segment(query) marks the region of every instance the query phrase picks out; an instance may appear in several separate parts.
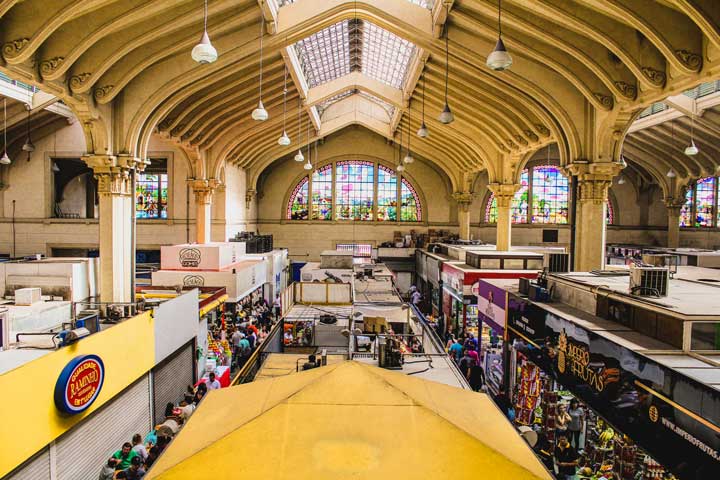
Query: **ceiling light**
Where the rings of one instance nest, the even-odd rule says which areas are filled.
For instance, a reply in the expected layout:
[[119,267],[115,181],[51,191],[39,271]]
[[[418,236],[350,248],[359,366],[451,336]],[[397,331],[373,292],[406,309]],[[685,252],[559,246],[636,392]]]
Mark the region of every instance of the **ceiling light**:
[[6,105],[7,99],[3,98],[4,125],[3,134],[3,144],[4,152],[2,157],[0,157],[0,164],[7,165],[11,164],[11,160],[7,154],[7,118]]
[[486,65],[493,70],[498,71],[502,71],[508,69],[512,64],[512,59],[506,48],[502,39],[501,20],[501,0],[498,0],[498,39],[495,48],[488,56],[486,60]]
[[404,158],[403,162],[406,164],[410,164],[414,162],[415,160],[411,153],[408,152],[408,153]]
[[686,147],[684,151],[685,155],[692,156],[696,155],[699,153],[699,149],[697,147],[694,143],[694,140],[691,139],[691,144],[687,147]]
[[620,185],[622,185],[626,183],[624,176],[620,176],[617,183]]
[[693,103],[693,107],[691,111],[691,136],[690,134],[691,141],[689,146],[685,148],[684,153],[689,156],[693,156],[698,154],[699,150],[694,143],[694,115],[695,103]]
[[303,162],[305,159],[303,154],[301,150],[299,148],[298,151],[296,155],[294,156],[294,160],[297,162]]
[[423,73],[423,80],[422,103],[422,116],[421,127],[418,129],[417,134],[420,138],[428,138],[429,134],[427,127],[425,123],[425,73]]
[[446,63],[445,82],[445,105],[443,110],[439,116],[439,121],[444,124],[449,124],[454,120],[454,116],[451,111],[448,104],[448,89],[449,67],[449,45],[448,41],[449,33],[449,3],[446,7],[445,36]]
[[29,137],[27,137],[25,142],[23,146],[22,145],[22,150],[28,152],[32,152],[36,149],[34,145]]
[[284,130],[281,136],[280,136],[278,140],[278,144],[282,146],[287,146],[291,144],[291,140],[285,131]]
[[303,168],[306,170],[311,170],[313,167],[311,163],[309,157],[307,163],[304,164]]
[[[22,150],[29,153],[33,152],[35,149],[34,143],[33,145],[30,135],[30,124],[31,106],[31,99],[26,106],[27,110],[26,129],[26,140],[22,147]],[[28,156],[28,162],[30,159],[29,154]]]
[[[302,101],[300,96],[298,96],[298,140],[301,144],[302,134],[301,136],[302,130],[302,125],[301,110]],[[304,162],[304,157],[300,147],[297,153],[294,157],[295,162]]]
[[201,64],[207,64],[212,63],[217,60],[218,56],[216,49],[211,44],[207,31],[207,0],[204,1],[204,30],[200,41],[193,49],[191,55],[193,60]]
[[406,164],[412,164],[414,161],[411,151],[411,140],[412,136],[411,131],[411,122],[412,124],[411,114],[412,110],[409,104],[408,113],[408,127],[407,136],[408,140],[407,147],[407,154],[402,161]]
[[60,172],[60,169],[56,162],[53,162],[52,167],[52,171],[56,173]]
[[405,168],[403,164],[402,163],[397,165],[396,170],[399,172],[403,172]]
[[253,120],[260,121],[266,121],[269,117],[268,113],[265,109],[262,100],[263,72],[263,48],[264,26],[264,18],[263,7],[264,9],[263,1],[261,1],[261,17],[260,40],[260,64],[259,87],[259,99],[258,106],[252,113]]
[[620,156],[619,164],[620,168],[624,169],[625,168],[628,166],[626,161],[623,155]]
[[278,144],[282,146],[290,145],[291,141],[286,131],[286,112],[287,90],[287,79],[288,71],[287,66],[285,66],[284,75],[283,103],[283,132],[278,140]]
[[667,172],[666,176],[669,178],[675,178],[676,176],[676,174],[672,168]]

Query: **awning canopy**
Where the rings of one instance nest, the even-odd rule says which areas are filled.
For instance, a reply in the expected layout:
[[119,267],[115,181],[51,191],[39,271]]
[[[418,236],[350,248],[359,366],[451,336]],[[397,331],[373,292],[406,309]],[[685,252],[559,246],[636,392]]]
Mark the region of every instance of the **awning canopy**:
[[258,381],[226,389],[211,391],[188,423],[148,473],[146,479],[194,479],[211,477],[216,480],[245,478],[262,479],[354,479],[403,478],[436,479],[479,477],[488,480],[552,478],[526,444],[487,396],[354,362],[349,361],[292,375]]

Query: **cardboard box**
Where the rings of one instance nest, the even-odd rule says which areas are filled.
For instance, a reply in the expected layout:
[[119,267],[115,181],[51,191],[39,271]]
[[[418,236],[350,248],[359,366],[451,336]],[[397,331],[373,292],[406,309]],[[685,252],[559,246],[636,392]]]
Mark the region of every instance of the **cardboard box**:
[[232,269],[224,271],[199,271],[161,270],[152,273],[152,286],[174,286],[179,285],[191,287],[209,286],[214,287],[225,287],[229,298],[228,302],[235,302],[255,289],[266,283],[267,275],[266,262],[245,260],[239,263]]
[[42,294],[40,288],[33,287],[31,288],[24,288],[15,290],[14,294],[15,296],[15,304],[17,305],[30,306],[43,300],[41,298]]
[[205,244],[184,244],[161,247],[161,270],[188,270],[195,271],[199,270],[214,271],[219,271],[230,268],[235,264],[240,261],[245,253],[245,242],[214,242]]

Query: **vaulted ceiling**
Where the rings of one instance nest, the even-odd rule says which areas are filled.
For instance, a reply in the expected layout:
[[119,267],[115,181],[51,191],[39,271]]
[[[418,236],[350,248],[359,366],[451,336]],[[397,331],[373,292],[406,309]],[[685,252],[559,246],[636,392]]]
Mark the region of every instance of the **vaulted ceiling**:
[[[498,37],[497,0],[209,0],[208,31],[220,57],[213,64],[199,65],[189,57],[203,30],[203,0],[0,0],[0,72],[37,86],[64,101],[86,125],[89,151],[143,156],[153,132],[173,139],[197,159],[196,177],[215,178],[225,161],[241,165],[257,175],[270,163],[296,150],[311,141],[357,123],[393,141],[419,128],[423,109],[430,134],[425,140],[413,136],[412,149],[422,159],[439,165],[460,190],[465,178],[484,168],[497,179],[507,163],[516,166],[545,144],[558,143],[562,163],[580,159],[597,160],[607,153],[600,146],[606,136],[619,145],[636,114],[647,106],[720,75],[720,1],[707,0],[504,0],[501,32],[515,63],[510,70],[495,73],[484,64]],[[698,174],[713,169],[712,158],[665,160],[679,172]],[[436,120],[445,102],[445,26],[449,37],[448,101],[456,121],[446,126]],[[251,112],[258,105],[260,72],[263,79],[262,99],[270,118],[264,122],[252,121]],[[293,143],[285,147],[276,142],[285,127]],[[628,160],[642,162],[640,153],[627,153]],[[264,21],[262,59],[260,53],[261,17]],[[628,150],[638,148],[639,138]]]

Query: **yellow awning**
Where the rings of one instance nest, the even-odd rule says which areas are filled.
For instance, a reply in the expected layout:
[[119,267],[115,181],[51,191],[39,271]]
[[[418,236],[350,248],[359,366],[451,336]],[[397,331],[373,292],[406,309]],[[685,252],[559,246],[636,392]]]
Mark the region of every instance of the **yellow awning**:
[[191,419],[149,472],[145,479],[294,479],[301,480],[334,479],[449,479],[480,478],[488,480],[552,479],[524,441],[487,396],[359,363],[348,361],[296,374],[268,379],[210,392]]

